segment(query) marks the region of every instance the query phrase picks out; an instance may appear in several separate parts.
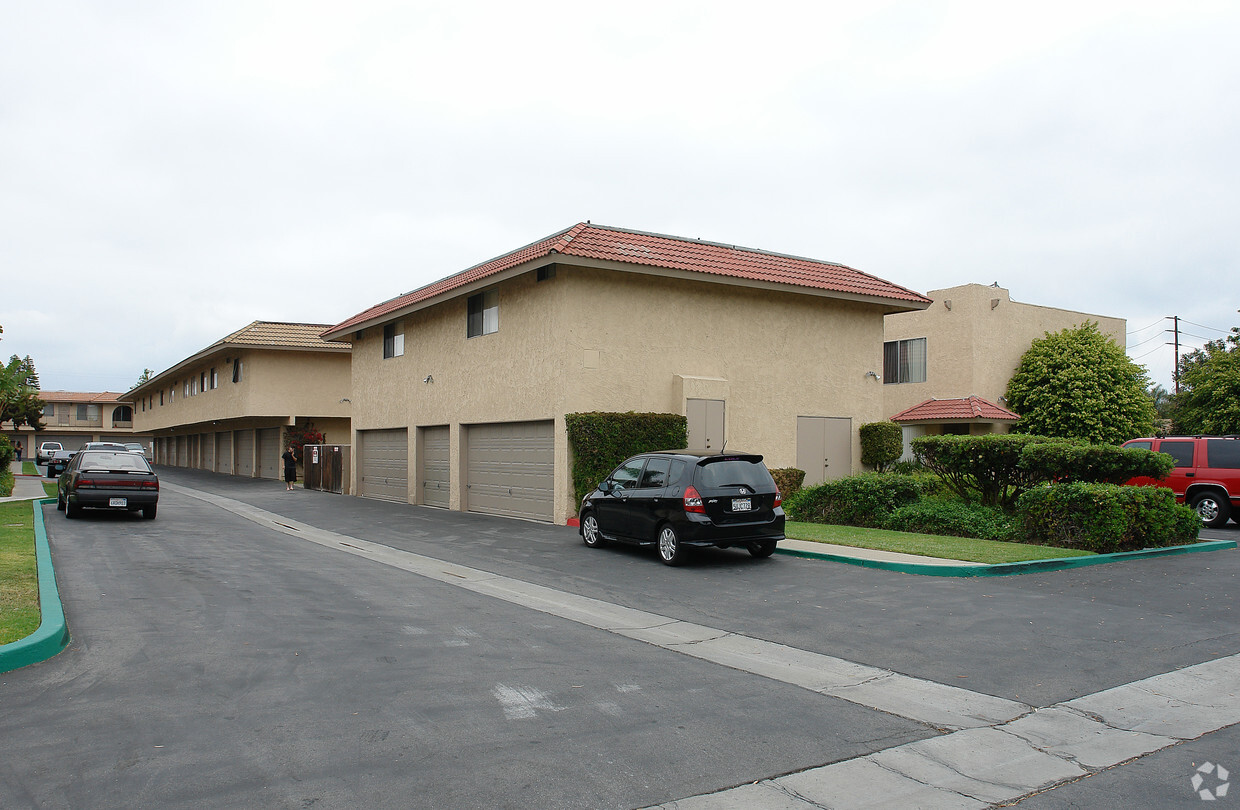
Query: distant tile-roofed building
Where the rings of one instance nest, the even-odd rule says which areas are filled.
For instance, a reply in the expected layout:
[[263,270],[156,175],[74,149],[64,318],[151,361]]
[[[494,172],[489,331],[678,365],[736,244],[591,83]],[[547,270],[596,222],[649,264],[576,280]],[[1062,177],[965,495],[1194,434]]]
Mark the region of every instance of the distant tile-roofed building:
[[252,477],[276,478],[281,475],[280,460],[286,428],[311,423],[332,443],[348,444],[350,437],[350,347],[346,341],[327,342],[320,337],[327,324],[254,321],[152,377],[123,395],[132,405],[137,425],[154,436],[156,464],[197,468]]
[[149,446],[150,436],[134,429],[132,408],[124,394],[112,392],[39,391],[39,397],[46,403],[42,414],[43,430],[36,432],[28,425],[14,430],[12,423],[4,423],[0,429],[14,444],[21,443],[24,459],[34,460],[38,444],[50,441],[60,442],[65,449],[76,450],[87,442],[100,441],[139,442]]

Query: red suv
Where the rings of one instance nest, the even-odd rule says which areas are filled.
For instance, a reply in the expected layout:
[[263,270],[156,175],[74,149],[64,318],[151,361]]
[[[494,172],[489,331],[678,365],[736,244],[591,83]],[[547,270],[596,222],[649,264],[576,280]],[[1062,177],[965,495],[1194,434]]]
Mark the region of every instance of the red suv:
[[1129,481],[1128,485],[1151,485],[1172,488],[1178,502],[1189,504],[1198,514],[1207,527],[1216,528],[1225,525],[1235,509],[1240,510],[1240,437],[1211,437],[1197,436],[1135,439],[1124,443],[1123,447],[1152,450],[1170,455],[1175,459],[1175,467],[1166,479],[1137,478]]

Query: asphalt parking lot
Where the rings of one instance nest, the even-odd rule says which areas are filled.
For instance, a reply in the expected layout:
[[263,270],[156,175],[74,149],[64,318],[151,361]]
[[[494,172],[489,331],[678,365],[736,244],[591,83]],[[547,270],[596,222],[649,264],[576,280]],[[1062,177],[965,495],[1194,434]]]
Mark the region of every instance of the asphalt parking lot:
[[[996,579],[938,579],[781,556],[756,561],[744,552],[706,551],[678,570],[660,566],[650,552],[626,548],[586,549],[573,529],[307,492],[284,493],[282,484],[162,469],[168,483],[157,521],[102,514],[71,523],[47,506],[48,530],[73,641],[69,650],[45,663],[0,676],[0,732],[22,755],[0,762],[0,806],[640,807],[673,801],[932,738],[944,729],[625,637],[455,586],[450,571],[431,579],[262,526],[175,488],[210,492],[340,536],[479,571],[618,610],[640,611],[1034,707],[1047,706],[1240,653],[1235,610],[1240,552],[1224,551]],[[1066,807],[1077,801],[1201,801],[1187,789],[1192,763],[1206,757],[1240,768],[1236,730],[1231,727],[1025,800],[1021,806]]]

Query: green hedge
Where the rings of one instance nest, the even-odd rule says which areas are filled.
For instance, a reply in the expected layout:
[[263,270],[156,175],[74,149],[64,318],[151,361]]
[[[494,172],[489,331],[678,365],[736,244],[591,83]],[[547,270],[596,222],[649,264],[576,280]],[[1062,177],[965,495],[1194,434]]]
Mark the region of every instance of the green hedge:
[[901,426],[892,421],[862,424],[859,429],[859,435],[862,452],[861,462],[881,472],[898,460],[903,453],[903,432]]
[[774,468],[769,470],[783,498],[787,498],[801,489],[806,473],[802,470],[795,468]]
[[909,476],[880,473],[862,473],[800,490],[784,501],[785,512],[794,521],[882,528],[892,511],[916,501],[920,495],[917,481]]
[[1049,441],[1043,437],[1014,434],[985,434],[975,436],[953,435],[938,435],[919,437],[911,442],[914,452],[922,463],[940,476],[951,489],[966,500],[976,496],[985,505],[1010,508],[1022,492],[1039,482],[1020,466],[1023,451],[1028,445]]
[[1174,494],[1168,488],[1123,486],[1111,484],[1069,483],[1043,486],[1025,492],[1018,501],[1018,517],[1024,542],[1107,553],[1186,544],[1196,541],[1201,525],[1201,521],[1192,509],[1175,503]]
[[937,498],[927,498],[899,508],[889,516],[883,528],[891,530],[936,535],[977,538],[986,540],[1018,542],[1017,528],[1013,518],[1000,509],[962,501]]
[[1041,481],[1103,483],[1122,484],[1136,477],[1165,478],[1174,467],[1174,459],[1169,455],[1136,448],[1123,448],[1112,445],[1091,445],[1056,441],[1032,444],[1023,448],[1019,464],[1031,477]]
[[572,473],[576,504],[626,458],[639,453],[661,450],[685,448],[687,443],[687,421],[685,416],[662,413],[636,413],[631,411],[623,413],[599,412],[566,414],[567,437],[573,454]]

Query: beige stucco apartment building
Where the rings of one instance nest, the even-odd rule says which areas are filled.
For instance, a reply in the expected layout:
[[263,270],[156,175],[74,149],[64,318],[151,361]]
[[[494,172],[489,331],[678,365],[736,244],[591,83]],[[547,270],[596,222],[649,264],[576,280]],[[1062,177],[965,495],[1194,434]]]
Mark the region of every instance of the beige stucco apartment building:
[[712,243],[583,223],[413,292],[377,305],[323,332],[327,341],[352,341],[353,475],[358,495],[563,523],[574,515],[565,414],[593,411],[669,412],[687,415],[690,446],[762,453],[771,467],[800,466],[810,482],[851,473],[859,467],[858,425],[886,418],[880,373],[885,315],[927,307],[929,298],[841,265]]
[[139,442],[150,448],[150,435],[135,430],[132,409],[124,394],[112,392],[86,392],[40,391],[39,396],[46,404],[42,413],[43,430],[36,433],[28,424],[14,430],[12,423],[4,423],[3,432],[15,446],[21,443],[25,460],[34,460],[39,443],[51,441],[60,442],[65,449],[76,450],[89,441]]
[[252,477],[277,478],[283,473],[280,461],[285,427],[312,422],[330,444],[350,442],[350,355],[348,342],[325,342],[318,336],[328,325],[255,321],[135,387],[123,397],[131,404],[136,428],[153,437],[155,463]]
[[1126,321],[1122,319],[1012,301],[1008,291],[996,285],[968,284],[927,292],[934,304],[922,310],[890,314],[885,318],[883,388],[885,414],[904,426],[906,455],[911,438],[929,433],[955,432],[972,433],[1005,432],[1019,417],[1006,409],[1005,394],[1008,382],[1034,339],[1091,321],[1122,347],[1126,341]]

